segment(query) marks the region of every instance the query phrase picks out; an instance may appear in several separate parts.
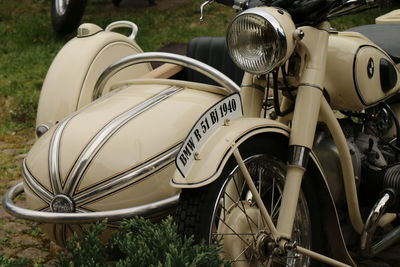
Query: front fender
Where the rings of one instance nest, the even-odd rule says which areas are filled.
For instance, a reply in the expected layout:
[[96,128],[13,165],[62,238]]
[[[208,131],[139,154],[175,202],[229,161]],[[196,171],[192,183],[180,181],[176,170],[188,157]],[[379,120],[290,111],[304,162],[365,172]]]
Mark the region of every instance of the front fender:
[[[272,149],[277,150],[278,154],[282,154],[282,159],[287,158],[288,144],[290,129],[285,125],[272,120],[257,118],[241,118],[231,121],[229,125],[220,127],[216,132],[212,134],[198,150],[195,160],[190,167],[185,178],[177,169],[170,185],[177,188],[195,188],[204,186],[213,182],[220,176],[225,165],[231,156],[235,148],[239,146],[248,139],[256,137],[256,135],[264,135],[265,138],[271,138],[274,140]],[[321,220],[327,240],[326,248],[332,258],[343,262],[352,266],[356,266],[348,252],[344,241],[337,214],[335,205],[321,166],[315,154],[311,153],[310,161],[307,170],[308,175],[312,180],[307,182],[312,184],[319,203],[321,215]]]
[[171,182],[171,186],[178,188],[192,188],[204,186],[216,180],[220,175],[226,163],[236,147],[246,140],[258,134],[267,133],[275,133],[289,137],[289,128],[283,124],[273,120],[257,118],[240,118],[230,122],[229,125],[225,125],[216,130],[205,142],[196,153],[196,159],[189,168],[186,177],[183,177],[181,173],[176,171]]

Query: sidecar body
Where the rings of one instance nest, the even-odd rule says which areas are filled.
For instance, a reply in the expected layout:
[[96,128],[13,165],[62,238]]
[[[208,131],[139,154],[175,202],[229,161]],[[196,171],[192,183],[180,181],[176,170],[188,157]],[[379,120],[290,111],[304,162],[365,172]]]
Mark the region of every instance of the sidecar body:
[[[23,170],[25,191],[30,208],[35,210],[57,212],[73,212],[80,213],[117,210],[152,203],[175,196],[180,193],[168,184],[175,170],[174,160],[184,138],[199,116],[222,97],[223,93],[203,91],[199,84],[180,82],[173,84],[169,81],[146,80],[112,92],[68,117],[60,122],[37,140],[24,162]],[[148,217],[163,215],[164,211],[148,215]],[[60,243],[61,236],[53,238]]]
[[[135,215],[139,215],[156,219],[170,213],[179,198],[179,190],[170,186],[170,181],[175,170],[175,157],[184,139],[197,119],[211,106],[227,95],[227,91],[217,86],[179,80],[146,78],[156,76],[169,76],[164,72],[160,75],[146,63],[124,66],[108,75],[107,81],[100,85],[96,82],[102,72],[113,62],[129,54],[135,56],[143,53],[133,40],[119,34],[108,31],[103,31],[94,25],[83,25],[81,31],[87,29],[85,36],[81,36],[69,42],[58,54],[49,70],[45,80],[39,105],[37,121],[37,132],[38,138],[23,163],[23,185],[18,185],[9,191],[7,199],[12,199],[21,192],[25,192],[29,209],[23,209],[9,203],[5,205],[9,212],[20,217],[45,223],[44,229],[50,238],[62,246],[70,234],[79,230],[83,224],[106,218],[110,223]],[[68,65],[67,69],[63,68],[64,63]]]

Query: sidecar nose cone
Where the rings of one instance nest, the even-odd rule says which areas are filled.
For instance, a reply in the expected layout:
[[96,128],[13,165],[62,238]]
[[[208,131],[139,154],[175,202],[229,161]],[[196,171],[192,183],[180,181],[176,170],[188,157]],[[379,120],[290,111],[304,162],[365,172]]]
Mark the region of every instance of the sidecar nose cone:
[[51,209],[53,212],[60,213],[71,213],[75,211],[75,205],[71,198],[66,195],[60,194],[61,195],[56,195],[51,202]]

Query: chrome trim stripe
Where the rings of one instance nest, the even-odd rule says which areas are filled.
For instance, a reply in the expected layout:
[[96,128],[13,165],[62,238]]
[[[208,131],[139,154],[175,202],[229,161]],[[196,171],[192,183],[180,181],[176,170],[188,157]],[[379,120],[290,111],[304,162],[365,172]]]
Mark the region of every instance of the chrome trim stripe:
[[52,194],[35,180],[28,169],[26,165],[26,159],[23,160],[22,169],[24,179],[30,188],[32,190],[44,201],[49,205],[52,199]]
[[143,166],[129,171],[113,178],[87,191],[77,195],[74,198],[76,204],[81,206],[98,198],[103,197],[105,193],[110,194],[120,189],[121,187],[128,186],[133,183],[134,183],[143,178],[154,173],[163,167],[174,161],[175,157],[177,154],[182,144],[179,145],[166,152],[165,154],[148,162]]
[[71,170],[67,178],[63,193],[71,196],[73,195],[80,180],[92,160],[110,137],[124,125],[129,121],[150,108],[183,89],[182,87],[172,86],[142,103],[119,115],[106,125],[89,143],[79,157]]
[[61,181],[59,173],[59,152],[61,137],[64,130],[69,121],[74,117],[70,115],[70,117],[60,123],[57,127],[51,139],[49,151],[48,161],[49,169],[49,174],[53,192],[54,195],[58,194],[62,192],[62,188]]
[[49,174],[53,192],[54,195],[60,194],[63,191],[59,168],[59,153],[60,145],[62,134],[67,124],[76,116],[83,111],[106,99],[110,97],[118,92],[124,88],[120,88],[111,92],[99,99],[87,105],[83,108],[71,114],[67,117],[61,122],[59,124],[53,134],[50,144],[48,158],[49,170]]
[[136,216],[150,217],[161,212],[166,211],[177,206],[179,199],[179,194],[151,203],[139,206],[122,209],[87,213],[57,213],[38,211],[23,208],[16,206],[13,202],[13,200],[24,191],[22,181],[8,190],[5,194],[3,200],[3,208],[9,213],[19,218],[39,222],[55,224],[77,224],[90,223],[107,218],[109,222],[118,221]]

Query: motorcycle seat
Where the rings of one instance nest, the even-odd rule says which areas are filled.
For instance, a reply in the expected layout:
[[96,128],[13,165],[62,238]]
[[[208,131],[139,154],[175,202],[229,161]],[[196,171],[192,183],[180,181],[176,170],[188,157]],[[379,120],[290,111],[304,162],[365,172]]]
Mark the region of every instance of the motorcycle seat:
[[[213,67],[222,72],[240,86],[243,78],[244,72],[235,65],[229,56],[227,47],[225,37],[196,37],[190,41],[187,47],[187,56],[196,59]],[[190,81],[210,84],[217,85],[214,81],[196,71],[190,69],[186,69],[186,79]]]
[[361,33],[385,51],[392,59],[396,64],[400,64],[400,44],[399,40],[400,34],[400,24],[373,24],[369,25],[364,25],[351,28],[346,31],[351,31]]

